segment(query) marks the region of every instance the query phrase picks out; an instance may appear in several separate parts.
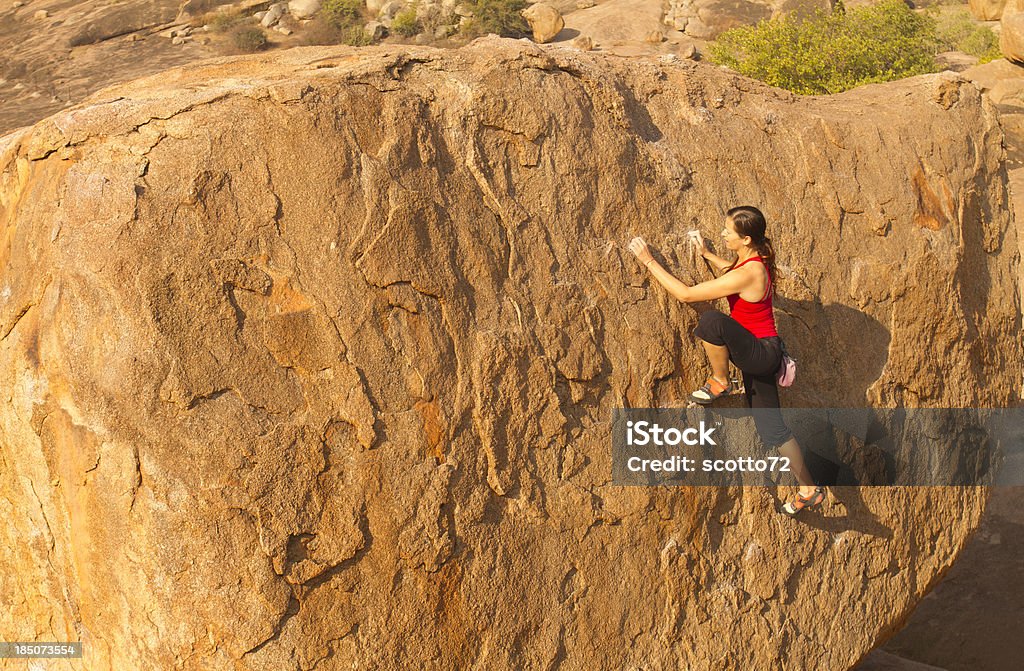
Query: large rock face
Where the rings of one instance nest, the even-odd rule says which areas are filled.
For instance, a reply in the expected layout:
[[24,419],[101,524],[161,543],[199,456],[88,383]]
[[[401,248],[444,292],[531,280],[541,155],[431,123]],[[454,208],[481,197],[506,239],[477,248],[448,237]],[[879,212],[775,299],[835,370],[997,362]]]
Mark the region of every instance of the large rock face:
[[651,285],[624,245],[642,234],[681,277],[703,277],[684,252],[685,230],[698,227],[713,239],[728,206],[754,202],[767,212],[781,264],[779,322],[802,369],[787,405],[1005,406],[1017,401],[1021,378],[1016,237],[1007,203],[999,126],[974,86],[948,73],[864,88],[826,99],[799,98],[704,65],[614,60],[492,38],[458,51],[310,49],[211,62],[105,90],[88,102],[0,140],[0,379],[6,402],[0,411],[0,640],[85,640],[85,669],[481,668],[846,669],[897,626],[953,561],[984,507],[983,489],[835,489],[822,514],[800,523],[778,515],[776,489],[623,488],[610,485],[610,409],[674,403],[706,376],[704,357],[691,334],[698,315]]

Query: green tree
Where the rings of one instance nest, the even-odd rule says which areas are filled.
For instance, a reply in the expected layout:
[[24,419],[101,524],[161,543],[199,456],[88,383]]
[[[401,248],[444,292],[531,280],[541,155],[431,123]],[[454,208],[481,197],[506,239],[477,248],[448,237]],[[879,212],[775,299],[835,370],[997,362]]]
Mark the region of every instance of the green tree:
[[942,50],[956,50],[979,58],[980,63],[984,63],[1001,57],[998,37],[988,26],[978,25],[967,10],[958,8],[954,9],[938,6],[933,6],[928,11],[935,17],[937,38]]
[[529,27],[525,19],[521,16],[521,12],[529,5],[525,0],[474,0],[471,6],[474,15],[462,30],[466,35],[473,36],[493,33],[506,37],[520,38],[529,34]]
[[353,25],[343,30],[341,38],[343,43],[349,46],[367,46],[373,44],[373,39],[365,30],[361,25]]
[[363,0],[324,0],[321,6],[321,14],[333,25],[340,28],[350,28],[355,25],[361,24],[364,17],[365,6]]
[[422,27],[417,17],[417,8],[414,6],[408,6],[395,15],[390,28],[393,32],[404,37],[412,37],[421,32],[422,32]]
[[790,16],[728,31],[722,34],[709,50],[711,59],[740,73],[801,94],[826,94],[835,93],[868,83],[892,80],[936,71],[935,56],[938,44],[934,19],[930,16],[912,11],[900,0],[887,0],[876,5],[833,12],[819,11],[806,18]]

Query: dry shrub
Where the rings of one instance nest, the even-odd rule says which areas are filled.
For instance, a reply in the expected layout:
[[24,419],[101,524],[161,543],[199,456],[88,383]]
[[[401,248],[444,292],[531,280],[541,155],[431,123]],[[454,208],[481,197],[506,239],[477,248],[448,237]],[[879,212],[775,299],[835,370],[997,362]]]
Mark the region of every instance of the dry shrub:
[[267,38],[266,34],[262,28],[257,26],[237,25],[229,34],[232,46],[240,53],[254,53],[267,47]]
[[303,28],[300,40],[303,45],[315,46],[326,45],[336,45],[341,43],[342,39],[342,32],[340,28],[323,16],[317,15],[314,19]]
[[241,22],[247,17],[245,13],[237,9],[229,10],[215,11],[204,14],[194,23],[197,25],[209,25],[212,31],[221,33],[226,32]]

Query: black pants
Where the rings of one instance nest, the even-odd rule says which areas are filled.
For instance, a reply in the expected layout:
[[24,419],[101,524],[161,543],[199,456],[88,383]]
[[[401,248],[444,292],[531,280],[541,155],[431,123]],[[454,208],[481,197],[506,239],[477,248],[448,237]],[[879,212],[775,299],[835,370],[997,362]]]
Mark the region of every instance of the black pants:
[[709,310],[702,314],[694,334],[703,341],[728,348],[730,359],[742,372],[747,406],[758,411],[754,413],[755,426],[762,440],[767,446],[779,446],[793,437],[782,417],[776,375],[782,359],[782,346],[780,337],[758,338],[734,319],[716,310]]

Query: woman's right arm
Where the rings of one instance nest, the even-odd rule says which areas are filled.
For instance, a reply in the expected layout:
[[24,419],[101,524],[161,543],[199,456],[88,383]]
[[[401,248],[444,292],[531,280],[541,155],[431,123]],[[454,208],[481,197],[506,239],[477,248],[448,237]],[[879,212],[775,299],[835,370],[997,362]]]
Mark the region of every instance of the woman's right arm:
[[732,264],[732,262],[724,259],[711,252],[705,247],[704,249],[700,250],[703,257],[719,272],[729,268]]
[[715,269],[720,272],[732,266],[732,262],[726,260],[718,256],[711,252],[699,231],[691,231],[689,235],[699,254]]

